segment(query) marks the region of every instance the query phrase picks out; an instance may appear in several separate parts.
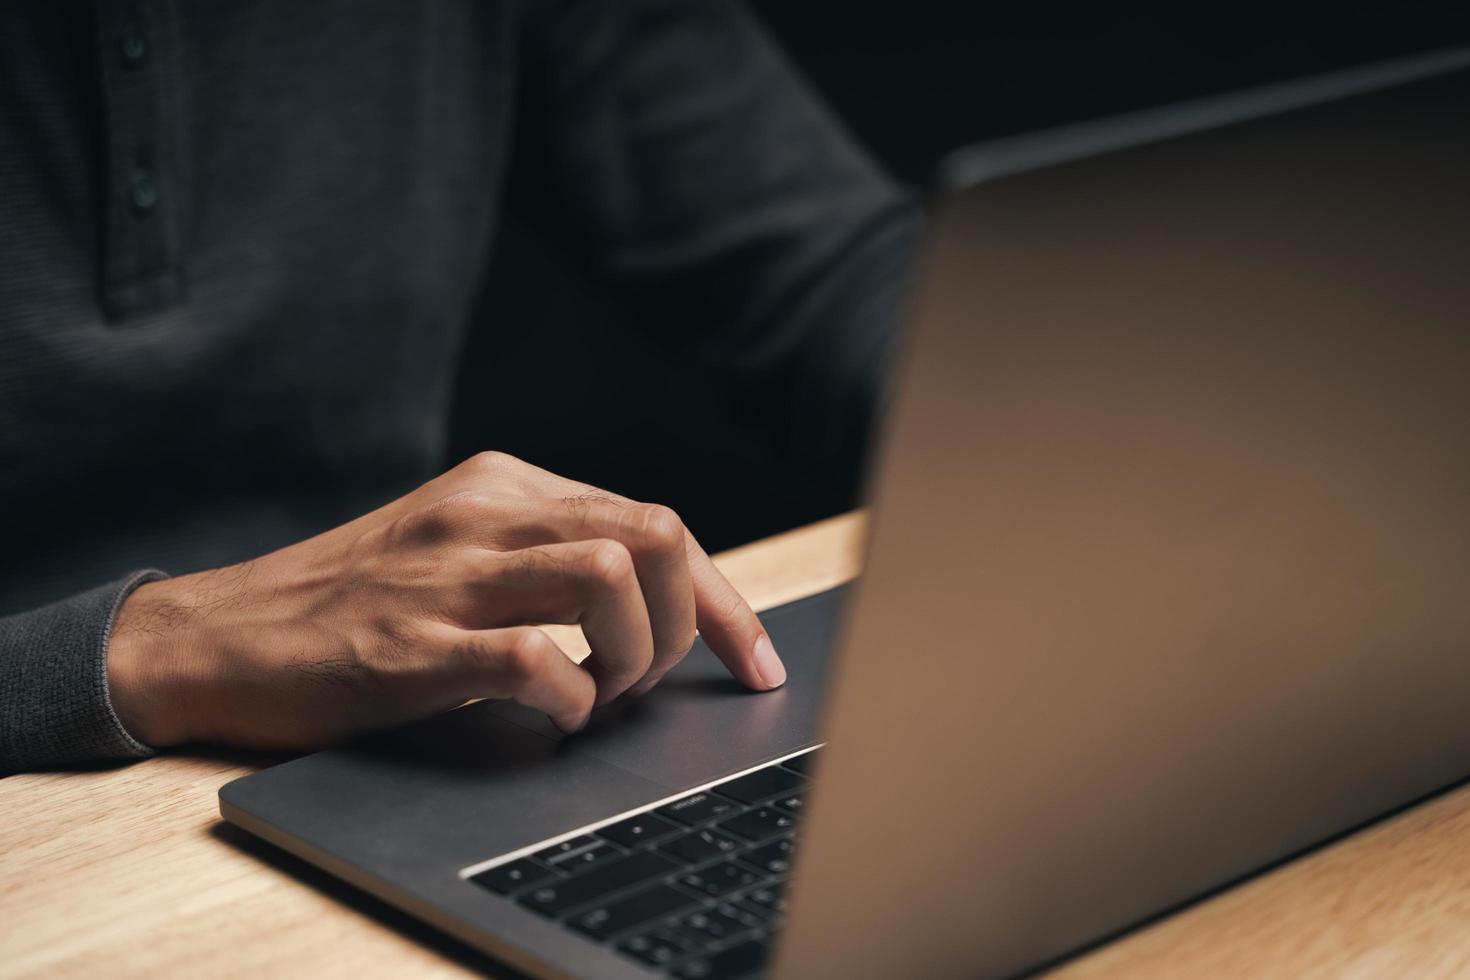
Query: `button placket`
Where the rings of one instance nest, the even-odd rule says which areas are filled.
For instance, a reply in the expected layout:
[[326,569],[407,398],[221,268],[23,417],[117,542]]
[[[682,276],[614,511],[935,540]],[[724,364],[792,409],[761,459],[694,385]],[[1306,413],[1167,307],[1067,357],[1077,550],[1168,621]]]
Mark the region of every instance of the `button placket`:
[[106,204],[103,233],[102,301],[113,322],[172,302],[179,296],[177,197],[179,122],[172,110],[178,102],[169,88],[176,80],[172,0],[139,0],[131,3],[100,0],[95,4],[103,107],[106,114]]

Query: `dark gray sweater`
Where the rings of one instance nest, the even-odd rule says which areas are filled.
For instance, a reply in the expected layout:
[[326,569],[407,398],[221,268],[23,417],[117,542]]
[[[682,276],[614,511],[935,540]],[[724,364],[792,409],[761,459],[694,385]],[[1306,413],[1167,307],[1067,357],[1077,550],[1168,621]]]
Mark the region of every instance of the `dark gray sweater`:
[[793,428],[813,453],[844,441],[865,418],[889,339],[901,274],[916,228],[915,210],[850,143],[740,9],[723,0],[468,0],[410,3],[393,0],[21,0],[0,5],[0,698],[0,772],[147,754],[120,726],[108,703],[105,658],[110,621],[130,589],[158,568],[175,574],[253,557],[357,515],[431,477],[443,454],[449,386],[464,323],[485,269],[514,116],[534,111],[561,222],[594,270],[619,282],[668,290],[689,304],[684,347],[725,371],[759,376],[784,394]]

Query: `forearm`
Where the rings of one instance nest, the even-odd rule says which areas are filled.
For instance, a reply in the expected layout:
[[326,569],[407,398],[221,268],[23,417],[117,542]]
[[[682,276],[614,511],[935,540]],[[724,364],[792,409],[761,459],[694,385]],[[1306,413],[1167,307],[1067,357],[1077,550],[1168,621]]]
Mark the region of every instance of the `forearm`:
[[138,584],[165,576],[158,571],[140,571],[92,590],[39,608],[0,619],[0,774],[38,768],[113,759],[140,758],[152,751],[132,736],[120,722],[110,700],[107,667],[107,646],[117,609]]

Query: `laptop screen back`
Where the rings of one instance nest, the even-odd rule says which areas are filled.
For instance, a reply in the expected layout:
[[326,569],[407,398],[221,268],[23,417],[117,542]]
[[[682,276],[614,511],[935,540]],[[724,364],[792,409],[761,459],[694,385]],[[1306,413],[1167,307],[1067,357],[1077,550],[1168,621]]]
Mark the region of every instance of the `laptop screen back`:
[[1054,959],[1470,774],[1470,74],[1463,72],[1004,176],[943,201],[915,312],[916,327],[883,450],[869,563],[845,635],[824,724],[830,743],[803,842],[779,976],[1002,976]]

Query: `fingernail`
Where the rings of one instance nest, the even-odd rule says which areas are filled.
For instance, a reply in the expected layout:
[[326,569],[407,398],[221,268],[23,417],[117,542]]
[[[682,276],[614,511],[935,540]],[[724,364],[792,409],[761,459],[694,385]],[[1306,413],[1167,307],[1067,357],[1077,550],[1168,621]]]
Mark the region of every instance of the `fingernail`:
[[775,688],[784,684],[787,678],[787,672],[768,637],[763,633],[755,642],[753,659],[757,672],[768,688]]

